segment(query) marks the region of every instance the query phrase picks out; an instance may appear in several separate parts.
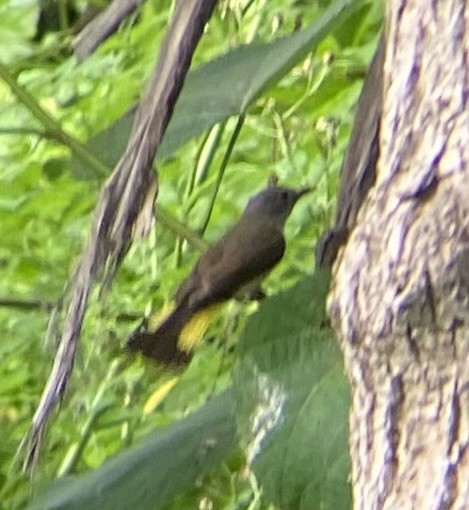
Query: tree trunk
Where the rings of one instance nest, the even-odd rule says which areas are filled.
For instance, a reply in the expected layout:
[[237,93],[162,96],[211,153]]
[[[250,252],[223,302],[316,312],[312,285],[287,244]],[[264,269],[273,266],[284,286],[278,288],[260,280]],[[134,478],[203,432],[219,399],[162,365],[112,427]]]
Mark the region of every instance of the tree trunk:
[[469,497],[469,142],[469,64],[469,7],[465,0],[426,2],[419,0],[389,0],[387,16],[387,43],[384,70],[383,109],[380,137],[380,159],[375,183],[359,213],[356,226],[336,261],[329,303],[329,311],[343,350],[346,370],[352,386],[353,400],[350,421],[350,440],[354,505],[355,509],[469,509]]

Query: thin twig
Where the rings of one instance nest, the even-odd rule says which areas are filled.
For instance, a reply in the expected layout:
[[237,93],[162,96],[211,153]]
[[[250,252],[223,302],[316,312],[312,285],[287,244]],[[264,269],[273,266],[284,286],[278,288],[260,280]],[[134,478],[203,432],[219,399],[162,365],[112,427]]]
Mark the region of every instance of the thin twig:
[[155,207],[155,217],[162,223],[170,230],[177,235],[183,237],[191,244],[196,248],[200,250],[205,250],[209,245],[203,238],[192,230],[187,227],[182,223],[176,220],[171,216],[159,207]]
[[[0,308],[9,308],[14,309],[20,312],[28,312],[37,310],[42,312],[49,313],[57,306],[57,302],[38,299],[31,299],[29,300],[3,297],[0,297]],[[115,318],[117,322],[132,322],[142,318],[142,312],[120,312]]]
[[97,177],[104,177],[110,174],[107,167],[97,158],[82,144],[75,138],[71,136],[62,129],[59,123],[44,110],[41,107],[34,97],[14,79],[5,66],[0,61],[0,77],[9,87],[11,91],[16,97],[36,118],[46,129],[47,135],[68,146],[72,151],[76,155],[89,164],[91,168],[95,173]]
[[131,15],[143,2],[143,0],[113,0],[104,11],[99,14],[89,23],[85,27],[79,34],[73,42],[74,52],[79,60],[83,60],[94,52],[97,47],[117,30],[119,26],[125,18]]
[[[41,136],[58,142],[66,146],[79,158],[88,163],[91,170],[99,177],[107,176],[111,173],[111,169],[92,154],[89,149],[75,138],[62,130],[59,124],[40,107],[34,97],[17,83],[5,67],[0,62],[0,77],[9,85],[11,90],[22,104],[44,125],[46,129],[42,130],[31,128],[0,128],[0,134],[20,134]],[[167,213],[161,213],[160,218],[161,223],[169,229],[178,234],[184,237],[193,244],[200,246],[203,242],[196,232],[192,231],[181,222],[171,216]],[[198,237],[198,241],[193,240]]]
[[[221,124],[217,124],[211,131],[207,142],[208,146],[208,150],[203,153],[200,161],[197,167],[197,178],[196,183],[199,185],[205,181],[207,177],[209,169],[212,163],[219,145],[226,126],[226,122]],[[197,202],[200,196],[199,193],[193,192],[190,196],[188,196],[185,205],[185,215],[189,215],[189,214]]]
[[[193,200],[188,203],[194,190],[195,185],[203,181],[205,178],[212,163],[224,131],[225,123],[221,123],[212,128],[204,139],[197,156],[196,162],[186,189],[184,207],[184,219],[186,221],[192,208],[197,201]],[[175,249],[175,264],[178,268],[181,263],[183,243],[183,237],[178,237]]]
[[216,199],[224,174],[226,168],[229,160],[233,151],[234,147],[239,135],[245,119],[244,115],[240,115],[236,125],[229,142],[217,175],[217,178],[205,218],[203,222],[200,231],[202,235],[205,232],[211,217]]
[[64,395],[70,376],[91,290],[99,274],[103,274],[104,283],[109,284],[128,250],[135,230],[144,230],[137,223],[140,218],[149,217],[143,213],[143,208],[154,201],[148,199],[148,193],[156,192],[155,179],[152,163],[170,119],[190,64],[192,56],[217,0],[184,0],[176,4],[175,12],[162,46],[159,58],[145,96],[139,106],[127,147],[113,173],[103,187],[95,211],[91,236],[83,251],[81,259],[70,285],[70,299],[62,334],[52,370],[33,419],[31,429],[22,444],[28,446],[24,469],[30,471],[36,463],[38,457],[45,426],[53,410]]
[[49,301],[45,301],[37,299],[29,300],[25,300],[12,298],[0,297],[0,308],[12,308],[21,311],[41,310],[49,313],[55,307],[55,303]]

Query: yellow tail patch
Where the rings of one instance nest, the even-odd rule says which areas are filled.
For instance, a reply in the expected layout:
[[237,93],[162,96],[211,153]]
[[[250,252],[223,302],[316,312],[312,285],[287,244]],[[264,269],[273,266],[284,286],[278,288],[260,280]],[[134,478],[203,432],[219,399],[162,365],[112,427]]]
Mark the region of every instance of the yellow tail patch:
[[[183,351],[188,353],[192,351],[196,344],[200,342],[214,317],[223,305],[223,303],[217,303],[206,308],[193,315],[184,327],[179,337],[178,348]],[[159,327],[175,309],[175,303],[172,301],[166,303],[161,311],[148,317],[147,331],[151,333],[155,332]]]
[[212,319],[223,305],[221,304],[214,304],[196,313],[188,322],[183,329],[179,337],[178,348],[186,352],[191,352],[196,344],[202,339]]
[[143,415],[146,416],[154,411],[157,407],[166,397],[171,390],[179,380],[180,376],[175,376],[170,379],[166,381],[155,390],[150,396],[147,400],[144,406],[143,411]]

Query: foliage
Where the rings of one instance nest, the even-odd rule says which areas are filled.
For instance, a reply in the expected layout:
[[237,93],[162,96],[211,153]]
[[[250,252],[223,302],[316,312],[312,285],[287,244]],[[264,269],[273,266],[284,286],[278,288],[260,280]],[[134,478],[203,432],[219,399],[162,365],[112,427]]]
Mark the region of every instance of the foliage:
[[314,278],[305,278],[291,290],[278,294],[267,301],[248,323],[239,346],[239,357],[234,384],[237,401],[238,420],[249,460],[266,496],[286,508],[308,509],[315,508],[336,510],[349,508],[350,502],[347,413],[348,407],[348,389],[343,372],[339,351],[329,329],[324,326],[325,320],[324,306],[328,287],[328,278],[318,273]]
[[[190,367],[169,391],[169,375],[126,356],[121,347],[145,310],[162,307],[199,254],[158,224],[148,239],[133,247],[109,292],[100,300],[97,291],[85,323],[80,352],[67,396],[50,427],[36,477],[39,487],[59,475],[80,474],[98,483],[108,464],[94,472],[107,458],[123,467],[146,435],[165,438],[182,431],[187,423],[194,427],[194,435],[181,436],[176,445],[188,456],[200,439],[201,428],[210,431],[218,415],[233,423],[227,399],[207,399],[231,385],[232,368],[238,358],[236,344],[240,337],[239,363],[234,381],[238,410],[235,415],[246,440],[247,421],[243,417],[256,402],[247,365],[250,356],[265,358],[265,370],[294,385],[308,385],[294,396],[293,414],[306,398],[306,415],[289,436],[300,447],[307,442],[309,416],[319,416],[311,425],[320,439],[322,425],[335,410],[327,396],[344,395],[337,350],[320,347],[331,340],[307,341],[317,327],[300,307],[324,298],[324,291],[304,291],[311,282],[314,243],[321,231],[331,223],[339,170],[364,72],[375,48],[381,17],[380,5],[362,2],[342,24],[329,27],[307,47],[298,63],[286,58],[281,45],[301,38],[292,32],[300,24],[306,29],[326,14],[330,1],[275,0],[225,1],[219,4],[194,58],[195,76],[206,80],[216,92],[222,113],[186,136],[184,145],[176,144],[161,162],[159,203],[165,210],[197,231],[209,217],[206,240],[214,240],[236,219],[249,196],[264,185],[274,170],[287,185],[317,184],[313,199],[298,205],[287,226],[288,249],[284,259],[266,283],[269,294],[279,294],[262,305],[260,312],[249,317],[245,306],[231,303],[210,330],[209,341],[200,347]],[[49,312],[60,297],[86,235],[101,181],[79,172],[67,149],[53,139],[0,81],[0,267],[0,325],[4,340],[0,346],[0,426],[6,433],[0,446],[0,508],[23,508],[32,488],[11,466],[17,446],[27,430],[48,373],[56,335],[54,327],[48,327]],[[150,0],[87,60],[79,64],[68,52],[68,32],[49,32],[33,42],[39,5],[34,1],[5,0],[0,6],[0,60],[69,134],[85,142],[115,123],[137,99],[148,77],[170,16],[170,9],[164,0]],[[286,476],[280,495],[271,488],[283,462],[280,455],[269,457],[269,443],[262,443],[267,461],[258,456],[253,465],[260,487],[246,468],[243,452],[230,447],[219,451],[215,470],[202,461],[191,475],[178,467],[170,508],[268,508],[271,500],[299,509],[299,494],[319,494],[323,486],[306,491]],[[281,345],[282,306],[301,300],[287,314],[302,332],[301,363],[285,357]],[[324,451],[314,471],[332,484],[343,479],[344,453],[338,445]],[[223,156],[237,120],[229,117],[251,104],[211,211],[211,200]],[[264,46],[279,38],[273,72],[266,80],[251,62]],[[240,68],[220,92],[211,72],[228,60],[217,58],[232,49]],[[250,74],[263,82],[247,100],[244,88],[237,90],[245,54],[251,59]],[[253,339],[254,332],[271,322],[276,327],[268,333],[277,342],[264,352]],[[303,376],[316,360],[334,368],[320,379]],[[287,470],[305,480],[304,465],[289,466]],[[318,398],[308,396],[317,383],[324,385]],[[171,440],[168,447],[177,466],[178,449]],[[154,411],[144,414],[145,404],[153,394]],[[341,438],[345,429],[342,415],[336,430]],[[262,462],[274,465],[271,479]],[[70,496],[65,484],[59,486],[62,495]],[[346,397],[334,403],[343,411]],[[224,123],[203,134],[215,121]],[[299,279],[305,283],[288,291]]]
[[235,426],[231,409],[231,393],[223,392],[196,413],[162,430],[154,432],[137,446],[107,462],[94,472],[59,482],[34,501],[31,508],[96,509],[124,509],[131,508],[137,500],[140,510],[159,508],[172,499],[185,486],[194,484],[198,478],[204,471],[222,461],[233,450],[236,437]]

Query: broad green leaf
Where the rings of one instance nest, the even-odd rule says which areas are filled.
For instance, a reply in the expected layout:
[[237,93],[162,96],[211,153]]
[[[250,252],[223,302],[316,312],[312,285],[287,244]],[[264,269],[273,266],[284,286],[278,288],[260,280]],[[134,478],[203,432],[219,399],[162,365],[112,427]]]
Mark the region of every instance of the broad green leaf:
[[[255,43],[239,47],[225,55],[202,66],[189,74],[157,156],[163,159],[169,156],[182,144],[218,123],[232,116],[241,114],[269,87],[277,81],[312,50],[336,26],[352,13],[360,1],[356,0],[341,0],[335,2],[324,14],[305,29],[267,44]],[[117,121],[89,142],[89,149],[111,168],[116,164],[125,147],[132,124],[135,106]],[[94,176],[80,160],[73,159],[74,174],[82,178]]]
[[138,445],[108,461],[95,471],[81,476],[66,478],[57,482],[47,491],[31,503],[30,510],[60,510],[83,510],[127,510],[135,508],[141,510],[156,510],[170,502],[173,497],[192,485],[198,477],[212,469],[231,453],[236,443],[236,434],[232,411],[232,394],[225,392],[212,400],[192,415],[162,430],[157,430]]
[[349,463],[347,442],[348,432],[348,387],[343,373],[340,352],[330,331],[324,325],[324,306],[328,285],[327,277],[317,275],[302,282],[290,290],[267,300],[248,323],[240,347],[240,356],[235,379],[237,414],[247,455],[266,497],[283,509],[322,510],[337,510],[350,508]]

